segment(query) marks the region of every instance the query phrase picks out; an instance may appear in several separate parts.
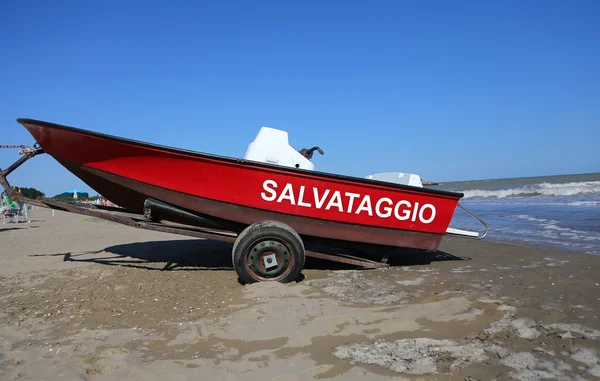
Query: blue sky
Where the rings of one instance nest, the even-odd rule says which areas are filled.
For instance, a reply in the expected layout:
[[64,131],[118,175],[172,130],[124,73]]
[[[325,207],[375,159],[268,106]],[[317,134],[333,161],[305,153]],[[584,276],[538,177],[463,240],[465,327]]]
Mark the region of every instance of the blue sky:
[[[401,171],[420,174],[425,179],[444,181],[591,172],[600,172],[600,30],[598,1],[417,1],[326,1],[112,2],[0,2],[0,144],[32,144],[32,138],[14,119],[23,116],[173,146],[240,158],[262,125],[287,130],[295,148],[321,145],[326,155],[313,157],[318,170],[362,177],[376,172]],[[89,189],[49,157],[35,158],[8,178],[15,185],[35,187],[51,195],[73,187]],[[18,156],[16,150],[0,150],[0,167],[7,167]]]

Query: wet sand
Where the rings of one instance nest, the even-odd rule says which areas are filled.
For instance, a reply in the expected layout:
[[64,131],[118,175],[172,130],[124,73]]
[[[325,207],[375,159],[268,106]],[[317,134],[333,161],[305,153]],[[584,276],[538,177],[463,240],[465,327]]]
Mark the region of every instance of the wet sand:
[[[600,257],[579,253],[508,245],[461,239],[444,239],[439,253],[398,253],[390,259],[391,269],[363,270],[308,258],[301,282],[289,284],[267,283],[241,286],[231,265],[231,245],[136,229],[93,218],[38,209],[31,223],[0,225],[0,380],[55,380],[59,379],[120,380],[208,379],[213,380],[303,380],[316,379],[355,380],[542,380],[600,380],[600,278],[598,274]],[[169,259],[178,264],[168,272],[161,270]]]

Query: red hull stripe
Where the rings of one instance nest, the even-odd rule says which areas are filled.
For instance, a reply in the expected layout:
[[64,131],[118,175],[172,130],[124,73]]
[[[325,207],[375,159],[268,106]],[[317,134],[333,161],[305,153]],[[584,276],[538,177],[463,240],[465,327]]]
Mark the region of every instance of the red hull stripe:
[[168,151],[71,131],[25,123],[24,125],[47,153],[58,158],[145,183],[196,196],[239,205],[301,216],[348,223],[425,232],[444,234],[454,213],[458,198],[448,196],[394,188],[345,180],[291,173],[287,171]]

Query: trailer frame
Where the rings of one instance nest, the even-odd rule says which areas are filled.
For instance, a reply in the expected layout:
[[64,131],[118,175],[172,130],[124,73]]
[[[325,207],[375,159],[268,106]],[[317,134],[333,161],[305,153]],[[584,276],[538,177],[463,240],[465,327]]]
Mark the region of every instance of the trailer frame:
[[[26,197],[13,189],[8,181],[7,176],[13,172],[30,159],[45,153],[37,144],[31,147],[19,146],[21,157],[5,170],[0,169],[0,183],[10,199],[19,203],[23,203],[65,212],[98,218],[117,223],[130,227],[203,239],[234,243],[237,239],[239,234],[234,231],[201,227],[162,220],[158,221],[154,220],[152,207],[145,207],[143,215],[131,212],[122,208],[101,206],[90,204],[62,201],[44,197],[33,199]],[[305,251],[306,256],[318,259],[325,260],[371,269],[386,268],[390,266],[387,262],[389,255],[385,249],[380,261],[360,257],[342,252],[341,248],[336,248],[334,244],[328,248],[335,251],[334,255],[325,251],[331,250],[321,250],[309,249]],[[162,270],[167,270],[172,267],[173,262],[168,262]],[[189,213],[167,204],[169,208],[175,208],[177,213]],[[161,202],[157,200],[148,199],[152,202]],[[218,226],[218,221],[213,223]]]

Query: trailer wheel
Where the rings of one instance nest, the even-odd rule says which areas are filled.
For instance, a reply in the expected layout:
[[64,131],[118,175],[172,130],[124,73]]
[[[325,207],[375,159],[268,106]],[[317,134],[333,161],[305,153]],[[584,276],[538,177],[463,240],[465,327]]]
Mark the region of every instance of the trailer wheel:
[[305,251],[303,243],[297,232],[287,225],[276,221],[261,221],[249,226],[240,233],[233,246],[232,257],[234,267],[240,279],[241,283],[245,284],[263,281],[277,281],[283,283],[291,282],[297,279],[304,266],[305,260]]

